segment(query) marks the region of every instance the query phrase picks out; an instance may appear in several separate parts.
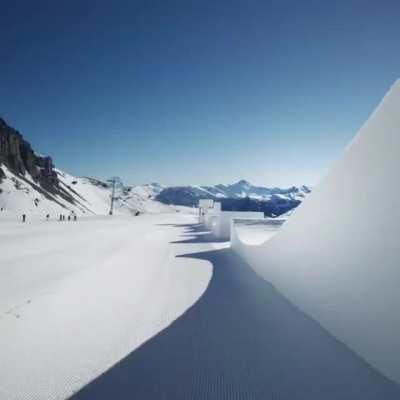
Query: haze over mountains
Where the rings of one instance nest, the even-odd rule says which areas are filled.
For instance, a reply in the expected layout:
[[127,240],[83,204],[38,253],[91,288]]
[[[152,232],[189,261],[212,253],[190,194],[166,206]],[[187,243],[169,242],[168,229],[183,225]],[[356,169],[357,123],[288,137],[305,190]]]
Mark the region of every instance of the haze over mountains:
[[[75,177],[56,168],[50,156],[41,156],[33,150],[29,142],[16,130],[0,118],[0,207],[2,215],[24,214],[42,216],[49,214],[53,217],[61,213],[73,213],[79,215],[108,214],[112,189],[109,183],[90,177]],[[115,197],[115,214],[134,214],[148,212],[166,212],[171,211],[170,205],[188,206],[192,207],[197,205],[199,199],[207,198],[221,201],[223,210],[251,210],[264,211],[267,216],[278,216],[296,207],[311,190],[306,186],[284,189],[255,186],[243,179],[234,184],[209,186],[188,186],[168,187],[155,183],[133,186],[118,184]]]

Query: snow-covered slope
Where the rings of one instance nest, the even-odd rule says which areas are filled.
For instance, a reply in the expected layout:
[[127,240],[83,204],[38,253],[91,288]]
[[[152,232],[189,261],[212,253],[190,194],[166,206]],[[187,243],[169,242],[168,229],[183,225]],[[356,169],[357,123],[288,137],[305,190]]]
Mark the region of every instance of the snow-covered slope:
[[[295,304],[371,364],[389,377],[400,383],[400,241],[400,213],[399,209],[400,187],[397,183],[400,166],[400,80],[393,87],[359,132],[341,159],[321,183],[287,221],[279,232],[264,244],[252,246],[241,241],[239,235],[234,232],[233,249],[241,256],[260,274]],[[384,196],[389,186],[392,195]]]
[[184,249],[170,243],[178,241],[186,224],[195,222],[195,217],[177,213],[156,215],[142,215],[134,219],[121,216],[113,218],[104,217],[82,218],[73,223],[48,222],[37,220],[25,225],[11,221],[0,224],[0,341],[1,345],[0,368],[0,400],[40,399],[57,400],[69,398],[75,391],[111,367],[121,359],[169,325],[199,298],[206,289],[212,274],[212,265],[208,261],[175,257]]
[[[91,215],[96,214],[108,214],[110,210],[110,203],[112,192],[110,185],[97,179],[91,178],[78,178],[55,168],[52,158],[38,155],[32,148],[29,142],[17,131],[0,118],[0,218],[4,219],[8,216],[14,218],[23,214],[29,218],[33,216],[44,218],[48,215],[52,218],[57,218],[61,214]],[[154,200],[155,196],[164,188],[156,183],[130,187],[123,186],[119,181],[115,195],[114,214],[134,214],[146,212],[158,212],[172,211],[169,207]]]
[[[0,184],[0,217],[19,217],[25,213],[28,218],[33,216],[43,218],[48,214],[53,218],[58,218],[58,214],[67,214],[74,213],[78,215],[107,215],[110,209],[111,188],[107,183],[96,179],[85,177],[75,177],[55,168],[61,188],[70,195],[72,202],[56,194],[50,193],[35,183],[28,173],[22,177],[13,173],[3,165],[2,169],[6,175]],[[155,213],[172,211],[169,207],[153,199],[156,191],[149,185],[130,187],[124,187],[116,192],[114,210],[115,215],[149,212]]]
[[118,197],[121,207],[126,206],[130,204],[134,206],[135,208],[141,212],[150,213],[171,212],[174,209],[154,199],[163,189],[165,187],[157,183],[149,183],[151,184],[146,184],[126,187],[122,188]]
[[150,183],[148,184],[138,185],[127,188],[130,189],[130,192],[138,195],[145,199],[147,198],[149,199],[153,199],[166,187],[158,183]]

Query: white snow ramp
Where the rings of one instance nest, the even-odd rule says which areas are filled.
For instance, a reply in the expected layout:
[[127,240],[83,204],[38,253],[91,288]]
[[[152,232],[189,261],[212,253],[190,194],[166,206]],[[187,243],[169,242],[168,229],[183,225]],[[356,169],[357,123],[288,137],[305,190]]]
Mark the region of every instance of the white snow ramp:
[[[260,245],[252,246],[241,242],[237,232],[233,233],[233,248],[241,256],[261,275],[276,286],[285,296],[318,321],[328,330],[387,376],[400,383],[400,190],[399,180],[400,166],[400,81],[397,81],[347,149],[343,157],[276,235],[270,240]],[[391,195],[387,195],[389,187]]]

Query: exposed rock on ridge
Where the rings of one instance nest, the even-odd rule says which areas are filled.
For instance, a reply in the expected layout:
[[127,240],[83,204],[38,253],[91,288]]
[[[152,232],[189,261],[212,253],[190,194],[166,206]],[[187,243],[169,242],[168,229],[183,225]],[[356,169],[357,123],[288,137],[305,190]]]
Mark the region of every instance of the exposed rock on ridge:
[[[44,157],[39,156],[34,152],[31,146],[18,131],[8,125],[4,120],[0,118],[0,181],[6,177],[5,171],[1,168],[1,164],[5,166],[14,174],[39,191],[47,197],[50,197],[55,200],[52,195],[58,195],[71,203],[75,203],[73,198],[60,184],[57,173],[54,169],[54,165],[51,156]],[[26,176],[27,172],[34,182],[31,182]]]

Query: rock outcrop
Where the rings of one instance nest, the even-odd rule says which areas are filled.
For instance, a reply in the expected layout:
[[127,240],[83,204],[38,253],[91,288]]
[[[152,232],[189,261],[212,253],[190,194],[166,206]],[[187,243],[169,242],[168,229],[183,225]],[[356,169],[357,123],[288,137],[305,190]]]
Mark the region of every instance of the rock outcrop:
[[[59,183],[51,157],[43,157],[36,155],[31,146],[18,131],[8,125],[4,120],[0,118],[0,164],[4,165],[15,174],[24,176],[28,172],[35,182],[39,183],[42,187],[48,190],[59,188]],[[4,177],[4,171],[0,175]]]
[[21,179],[48,198],[57,201],[56,196],[60,196],[65,200],[73,204],[77,203],[69,192],[63,186],[59,179],[52,160],[50,156],[43,157],[36,154],[32,148],[29,142],[24,139],[20,132],[9,126],[4,120],[0,118],[0,182],[7,177],[1,166],[6,166],[9,171]]

